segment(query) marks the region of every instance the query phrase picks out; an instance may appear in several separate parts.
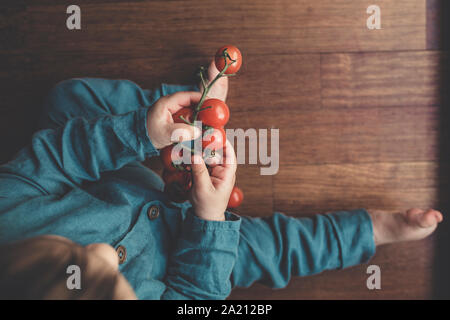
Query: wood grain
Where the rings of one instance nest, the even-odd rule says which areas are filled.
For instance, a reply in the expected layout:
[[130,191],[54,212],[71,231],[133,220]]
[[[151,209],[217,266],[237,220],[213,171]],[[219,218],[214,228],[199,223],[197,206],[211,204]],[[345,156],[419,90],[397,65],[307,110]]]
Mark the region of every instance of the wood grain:
[[437,206],[438,165],[433,162],[411,162],[391,163],[381,162],[376,163],[355,164],[297,165],[282,166],[279,172],[274,178],[274,209],[294,215],[301,215],[340,210],[363,208],[382,209],[391,211],[404,210],[414,207],[426,208]]
[[24,46],[28,28],[27,19],[26,8],[25,4],[20,2],[8,5],[2,2],[0,5],[0,52],[13,52],[16,50],[25,50]]
[[[247,58],[238,75],[230,80],[230,92],[228,104],[232,110],[260,111],[261,109],[280,110],[296,108],[305,109],[315,109],[320,108],[320,54],[301,54],[299,55],[286,55],[278,57],[273,55],[251,56]],[[86,55],[51,53],[49,54],[35,54],[32,58],[32,74],[34,78],[38,78],[49,86],[62,80],[73,77],[94,77],[130,79],[144,88],[149,89],[156,87],[162,82],[169,83],[197,83],[196,72],[200,65],[207,67],[212,60],[211,56],[184,57],[177,59],[176,64],[169,56],[154,58],[126,58],[104,57],[100,56],[87,59]]]
[[438,108],[433,106],[407,106],[408,107],[376,108],[349,108],[310,110],[294,110],[287,112],[279,112],[275,110],[262,110],[258,112],[247,112],[243,110],[233,110],[229,128],[279,128],[280,165],[285,165],[380,162],[425,161],[437,160]]
[[245,165],[243,166],[238,166],[236,182],[236,185],[242,189],[244,193],[244,200],[241,206],[233,211],[239,214],[247,216],[270,216],[273,212],[273,176],[261,176],[259,167],[250,165]]
[[65,5],[30,5],[27,10],[28,22],[27,47],[36,52],[52,52],[56,51],[141,57],[151,56],[156,57],[168,55],[172,57],[197,54],[210,54],[210,48],[220,47],[222,43],[233,42],[241,48],[246,55],[270,54],[289,54],[305,52],[345,52],[407,50],[418,50],[426,48],[426,19],[425,0],[401,0],[397,1],[381,0],[376,3],[382,8],[382,30],[368,30],[366,24],[368,3],[357,0],[339,0],[331,2],[326,0],[311,1],[307,0],[293,1],[287,0],[244,2],[237,0],[224,1],[208,1],[207,7],[203,1],[155,1],[82,4],[83,28],[80,32],[68,31],[65,27]]
[[375,107],[418,106],[438,105],[439,101],[439,88],[435,85],[439,82],[440,72],[439,65],[446,56],[438,52],[423,52],[372,53],[352,54],[322,54],[321,67],[322,104],[324,108],[341,107]]

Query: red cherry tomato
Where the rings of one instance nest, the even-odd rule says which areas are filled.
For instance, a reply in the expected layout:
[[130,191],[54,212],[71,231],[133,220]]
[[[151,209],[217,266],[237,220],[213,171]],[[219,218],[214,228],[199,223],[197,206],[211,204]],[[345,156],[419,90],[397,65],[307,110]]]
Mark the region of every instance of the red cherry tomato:
[[167,194],[170,200],[177,203],[182,203],[188,200],[189,197],[188,194],[189,193],[181,192],[177,189],[175,185],[166,185],[164,188],[164,193]]
[[190,172],[185,170],[181,171],[170,171],[164,170],[163,173],[162,177],[163,181],[167,184],[176,184],[181,187],[181,190],[185,191],[189,191],[192,185],[192,181],[191,174]]
[[[215,59],[215,64],[218,70],[221,71],[224,69],[225,65],[225,60],[223,56],[223,52],[226,48],[228,55],[232,58],[230,59],[235,60],[228,68],[225,72],[225,74],[233,74],[238,72],[242,64],[242,57],[241,53],[238,48],[232,45],[226,45],[221,48],[216,52]],[[232,62],[227,56],[226,61],[226,63],[229,64]]]
[[228,106],[222,101],[218,99],[209,99],[203,102],[201,109],[206,108],[198,113],[198,120],[202,121],[203,125],[211,126],[216,128],[225,126],[229,119],[230,114]]
[[162,178],[165,183],[164,191],[169,197],[173,201],[179,203],[183,202],[187,200],[189,195],[189,191],[192,186],[192,181],[190,172],[186,171],[168,171],[164,170]]
[[182,120],[181,116],[189,122],[193,123],[193,109],[186,107],[181,109],[172,115],[172,116],[174,123],[184,123],[186,122]]
[[241,205],[242,202],[244,197],[242,190],[236,186],[234,186],[232,191],[230,197],[228,204],[228,208],[235,208]]
[[181,160],[183,154],[181,149],[180,151],[176,158],[172,159],[172,151],[175,145],[171,145],[162,149],[160,152],[160,156],[162,160],[164,168],[168,171],[177,171],[177,168],[175,167],[173,162],[176,161]]
[[222,128],[211,128],[209,129],[204,131],[202,143],[202,148],[204,149],[208,149],[211,151],[222,150],[226,143],[226,134],[224,129]]

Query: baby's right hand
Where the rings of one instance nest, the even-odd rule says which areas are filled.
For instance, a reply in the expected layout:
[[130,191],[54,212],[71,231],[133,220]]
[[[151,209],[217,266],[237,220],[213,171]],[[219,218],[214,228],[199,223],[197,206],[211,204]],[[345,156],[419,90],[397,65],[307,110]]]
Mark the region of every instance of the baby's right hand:
[[193,156],[192,171],[193,182],[191,194],[191,200],[196,214],[200,219],[208,220],[225,221],[225,212],[227,207],[231,192],[235,183],[235,174],[237,166],[235,152],[229,141],[227,141],[223,157],[223,163],[212,168],[211,175],[208,172],[208,170],[201,156],[197,155]]
[[[157,149],[161,149],[175,142],[193,140],[201,135],[201,131],[197,127],[182,123],[174,123],[172,115],[184,107],[188,107],[197,104],[201,98],[201,94],[198,92],[178,92],[171,95],[161,97],[149,110],[147,114],[147,123],[148,135],[152,143]],[[173,136],[176,131],[177,135]]]

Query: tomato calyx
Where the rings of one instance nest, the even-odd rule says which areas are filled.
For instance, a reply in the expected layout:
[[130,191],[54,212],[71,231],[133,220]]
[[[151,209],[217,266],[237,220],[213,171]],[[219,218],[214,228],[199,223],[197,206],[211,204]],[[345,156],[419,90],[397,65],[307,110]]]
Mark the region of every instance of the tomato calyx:
[[233,65],[232,64],[237,62],[237,59],[232,59],[229,53],[228,52],[228,48],[224,48],[222,52],[222,56],[224,60],[226,66],[229,64],[227,63],[227,59],[231,61],[231,63],[229,65]]
[[[222,54],[223,60],[224,58],[225,68],[227,69],[232,65],[236,63],[237,63],[238,60],[236,59],[232,59],[229,53],[228,52],[228,48],[224,48],[226,49],[223,49]],[[237,72],[231,73],[226,73],[227,70],[225,70],[224,76],[229,76],[227,77],[234,76],[238,73]],[[231,62],[229,65],[227,62],[227,60],[230,60]]]
[[228,59],[227,58],[234,63],[237,61],[233,59],[232,59],[228,52],[228,48],[225,48],[224,50],[223,48],[222,55],[224,58],[224,59]]
[[[234,76],[239,70],[242,64],[242,57],[241,53],[238,48],[232,45],[226,45],[219,49],[216,53],[215,60],[215,64],[218,70],[221,71],[226,68],[224,72],[226,76]],[[232,63],[228,63],[229,60]]]

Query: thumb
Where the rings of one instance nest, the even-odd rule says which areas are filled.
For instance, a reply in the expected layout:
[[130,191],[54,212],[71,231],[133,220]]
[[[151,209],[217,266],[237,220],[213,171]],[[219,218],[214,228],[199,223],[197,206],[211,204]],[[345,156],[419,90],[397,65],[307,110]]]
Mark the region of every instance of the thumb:
[[212,187],[212,184],[211,179],[209,175],[208,170],[202,157],[198,155],[194,155],[192,158],[192,163],[191,167],[192,171],[192,175],[194,184],[201,188],[208,188]]
[[193,140],[201,136],[201,130],[195,126],[182,123],[174,123],[169,126],[169,133],[171,137],[170,141],[173,143],[176,142],[188,141]]

